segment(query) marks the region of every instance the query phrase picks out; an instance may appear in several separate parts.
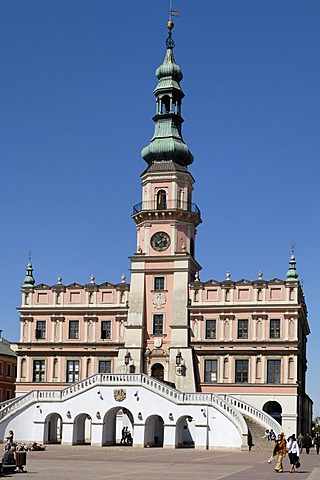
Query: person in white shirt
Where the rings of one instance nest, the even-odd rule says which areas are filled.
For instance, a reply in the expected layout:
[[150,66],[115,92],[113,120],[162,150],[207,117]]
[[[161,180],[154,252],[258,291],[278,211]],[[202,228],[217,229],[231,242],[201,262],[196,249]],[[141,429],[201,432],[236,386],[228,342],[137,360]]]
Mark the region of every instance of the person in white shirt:
[[288,443],[288,454],[290,462],[291,467],[290,472],[291,473],[295,472],[296,466],[299,461],[299,448],[298,444],[296,440],[295,434],[292,434],[290,438],[289,436]]

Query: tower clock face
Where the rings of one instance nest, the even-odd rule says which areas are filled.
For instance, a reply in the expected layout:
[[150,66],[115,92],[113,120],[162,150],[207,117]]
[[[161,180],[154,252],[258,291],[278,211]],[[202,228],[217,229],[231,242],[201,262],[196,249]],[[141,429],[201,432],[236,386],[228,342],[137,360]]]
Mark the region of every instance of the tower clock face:
[[151,238],[151,245],[154,250],[159,251],[163,251],[167,249],[170,245],[171,239],[170,241],[170,237],[167,233],[163,232],[156,232]]

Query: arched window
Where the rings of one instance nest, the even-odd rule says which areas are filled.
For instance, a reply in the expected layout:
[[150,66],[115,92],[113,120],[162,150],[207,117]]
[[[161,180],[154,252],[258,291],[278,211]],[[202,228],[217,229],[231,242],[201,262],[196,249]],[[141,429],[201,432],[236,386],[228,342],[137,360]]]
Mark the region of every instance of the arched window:
[[157,209],[166,209],[167,207],[166,191],[162,189],[157,192]]
[[170,111],[170,97],[166,95],[161,98],[161,113],[169,113]]

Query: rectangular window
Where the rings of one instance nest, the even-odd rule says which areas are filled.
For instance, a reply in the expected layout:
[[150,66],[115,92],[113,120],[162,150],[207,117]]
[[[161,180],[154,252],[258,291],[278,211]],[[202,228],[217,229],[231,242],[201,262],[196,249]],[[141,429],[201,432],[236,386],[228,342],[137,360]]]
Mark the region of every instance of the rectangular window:
[[34,360],[33,363],[33,382],[45,382],[45,360]]
[[238,320],[238,339],[248,339],[248,320]]
[[109,320],[105,321],[101,321],[101,339],[111,339],[111,321]]
[[0,362],[0,376],[4,375],[3,374],[3,364],[4,363]]
[[205,360],[205,366],[204,379],[205,383],[216,383],[217,381],[217,373],[218,361],[216,360]]
[[67,363],[67,370],[66,381],[69,383],[75,382],[79,381],[79,361],[77,360],[68,360]]
[[69,339],[79,339],[79,321],[69,321]]
[[269,383],[280,384],[281,380],[281,360],[268,360],[267,363],[267,383]]
[[280,319],[271,319],[270,322],[270,338],[277,339],[281,338],[280,337]]
[[8,363],[6,365],[6,375],[7,377],[11,377],[11,365],[12,364]]
[[46,337],[46,321],[37,321],[36,324],[35,338],[38,339],[45,339]]
[[206,333],[205,338],[208,339],[216,339],[216,320],[206,320]]
[[153,317],[153,334],[156,335],[162,335],[163,333],[163,314],[154,314]]
[[248,371],[249,361],[247,360],[236,360],[235,365],[235,370],[236,368],[235,375],[235,382],[238,383],[248,383]]
[[111,360],[102,360],[104,361],[99,361],[99,372],[97,373],[107,374],[111,373]]
[[11,391],[10,390],[6,390],[6,400],[9,400],[11,397]]
[[160,291],[165,289],[165,277],[154,277],[154,290],[157,291],[161,290]]

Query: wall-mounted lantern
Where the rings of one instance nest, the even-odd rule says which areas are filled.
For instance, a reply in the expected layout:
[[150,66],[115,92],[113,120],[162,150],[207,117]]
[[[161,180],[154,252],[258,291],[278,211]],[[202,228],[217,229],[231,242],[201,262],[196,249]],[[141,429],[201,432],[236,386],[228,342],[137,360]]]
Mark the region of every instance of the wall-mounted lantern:
[[126,366],[128,366],[131,359],[131,356],[129,351],[127,349],[127,351],[124,357],[124,362]]
[[184,376],[185,374],[186,369],[184,360],[181,353],[179,349],[178,350],[176,356],[176,361],[175,370],[177,375],[180,376]]

